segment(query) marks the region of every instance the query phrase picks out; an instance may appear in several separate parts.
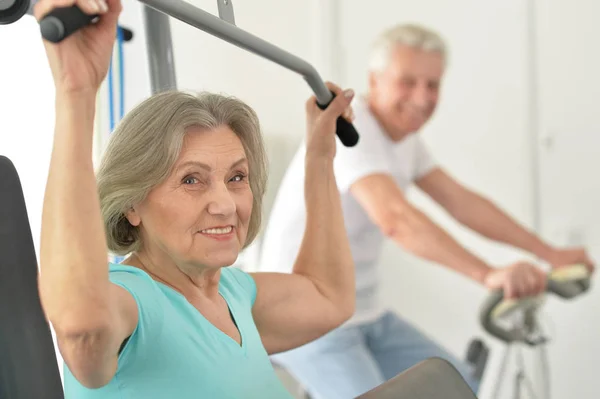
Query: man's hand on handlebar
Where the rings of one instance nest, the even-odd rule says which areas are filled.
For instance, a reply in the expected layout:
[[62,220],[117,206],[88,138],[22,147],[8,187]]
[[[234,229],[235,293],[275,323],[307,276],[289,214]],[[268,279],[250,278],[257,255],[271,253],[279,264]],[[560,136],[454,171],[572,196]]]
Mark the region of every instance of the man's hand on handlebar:
[[554,249],[549,255],[546,260],[553,268],[558,268],[571,266],[575,264],[581,264],[585,265],[591,275],[595,269],[595,264],[589,256],[584,248],[574,248]]
[[484,281],[485,286],[491,290],[503,289],[505,299],[515,299],[534,296],[541,294],[546,290],[547,279],[547,275],[544,271],[532,264],[527,262],[519,262],[506,267],[490,271]]

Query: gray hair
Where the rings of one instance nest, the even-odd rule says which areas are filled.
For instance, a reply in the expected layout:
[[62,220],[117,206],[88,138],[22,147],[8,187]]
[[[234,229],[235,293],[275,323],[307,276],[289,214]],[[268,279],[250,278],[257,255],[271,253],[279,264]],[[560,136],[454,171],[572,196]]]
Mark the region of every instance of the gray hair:
[[372,44],[369,62],[369,70],[374,71],[382,71],[388,66],[391,55],[396,46],[402,45],[430,52],[440,52],[445,62],[447,57],[447,48],[445,43],[441,36],[432,30],[417,24],[403,24],[391,27],[381,33]]
[[253,207],[245,247],[253,241],[260,229],[262,214],[262,203],[267,181],[267,159],[258,118],[254,110],[238,99],[211,93],[190,94],[179,91],[167,91],[152,96],[137,106],[125,116],[112,135],[98,169],[97,181],[101,210],[109,251],[118,255],[124,255],[140,249],[142,245],[139,228],[131,225],[125,215],[130,208],[144,200],[150,191],[169,176],[182,149],[185,134],[190,127],[198,127],[211,130],[226,125],[241,139],[249,164],[249,182],[253,197]]

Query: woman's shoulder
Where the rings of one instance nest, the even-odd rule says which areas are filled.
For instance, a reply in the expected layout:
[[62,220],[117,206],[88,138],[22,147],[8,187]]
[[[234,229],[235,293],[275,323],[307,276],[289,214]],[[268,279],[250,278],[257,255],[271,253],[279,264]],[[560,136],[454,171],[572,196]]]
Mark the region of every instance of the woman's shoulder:
[[251,305],[253,305],[256,297],[256,285],[254,279],[250,274],[235,266],[223,267],[221,273],[221,282],[220,280],[221,291],[225,291],[234,296],[238,297],[242,297],[250,301]]
[[125,265],[109,263],[109,280],[114,284],[124,289],[133,297],[137,304],[139,321],[138,325],[155,328],[157,324],[162,322],[166,297],[157,282],[152,279],[146,272],[136,267]]
[[109,263],[109,277],[112,281],[116,280],[117,281],[131,281],[129,282],[138,281],[148,283],[150,283],[154,281],[145,271],[139,268],[127,265],[117,264],[113,263]]
[[155,297],[161,296],[161,290],[157,282],[148,274],[143,270],[139,268],[131,266],[119,264],[109,263],[109,279],[112,283],[120,286],[130,292],[136,300],[143,298],[147,302],[152,298],[153,303],[157,300]]

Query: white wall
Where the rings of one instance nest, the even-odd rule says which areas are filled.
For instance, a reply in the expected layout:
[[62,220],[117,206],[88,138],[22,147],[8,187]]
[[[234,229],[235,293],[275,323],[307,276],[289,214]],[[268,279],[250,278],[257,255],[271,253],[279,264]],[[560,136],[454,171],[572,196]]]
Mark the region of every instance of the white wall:
[[[303,134],[304,114],[304,102],[310,94],[309,88],[300,76],[271,62],[177,21],[172,24],[172,28],[178,85],[182,89],[205,90],[221,92],[232,94],[248,102],[257,112],[266,133],[290,136]],[[311,20],[310,8],[301,2],[281,2],[270,0],[248,2],[235,2],[236,23],[241,28],[291,52],[302,58],[311,58],[310,24]],[[209,0],[195,0],[191,3],[210,12],[217,13],[216,1]],[[294,17],[276,17],[277,15]]]
[[[540,162],[540,219],[544,234],[560,244],[586,245],[596,260],[600,260],[600,214],[597,207],[600,202],[600,183],[595,173],[600,167],[598,152],[600,144],[600,116],[597,105],[600,88],[597,72],[600,67],[600,52],[594,42],[600,31],[595,17],[600,11],[600,3],[592,0],[580,0],[575,2],[547,1],[536,1],[537,21],[535,28],[539,43],[538,74],[540,106],[539,152]],[[600,291],[596,288],[575,304],[557,300],[552,301],[548,310],[552,317],[555,329],[556,341],[550,353],[553,361],[552,374],[554,381],[553,398],[600,398],[597,368],[600,345],[597,338],[600,327]],[[598,276],[594,280],[597,286]]]

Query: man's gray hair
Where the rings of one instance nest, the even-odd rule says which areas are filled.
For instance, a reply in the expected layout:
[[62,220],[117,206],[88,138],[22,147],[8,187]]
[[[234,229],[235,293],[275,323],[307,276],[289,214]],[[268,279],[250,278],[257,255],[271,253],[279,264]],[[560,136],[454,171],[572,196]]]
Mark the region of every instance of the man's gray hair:
[[369,70],[374,71],[382,71],[387,67],[393,51],[398,45],[402,45],[426,51],[441,53],[445,63],[447,56],[447,48],[445,43],[441,36],[436,32],[423,26],[415,24],[401,24],[389,28],[381,33],[372,44],[369,65]]

